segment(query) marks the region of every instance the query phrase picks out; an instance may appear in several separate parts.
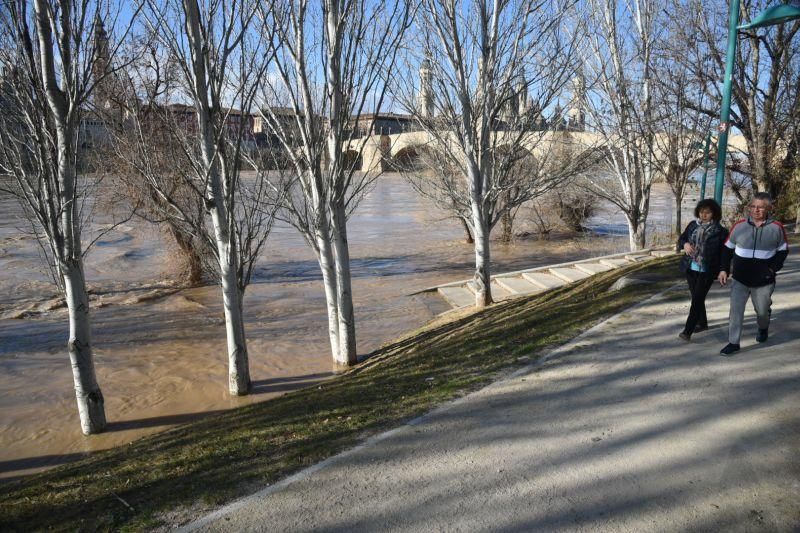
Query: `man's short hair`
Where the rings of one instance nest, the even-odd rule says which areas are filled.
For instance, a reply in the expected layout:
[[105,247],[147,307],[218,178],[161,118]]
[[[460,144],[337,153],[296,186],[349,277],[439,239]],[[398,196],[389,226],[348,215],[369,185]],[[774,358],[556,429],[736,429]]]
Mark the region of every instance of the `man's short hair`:
[[759,200],[766,201],[771,205],[773,202],[772,196],[768,193],[766,192],[756,192],[753,196],[752,200]]

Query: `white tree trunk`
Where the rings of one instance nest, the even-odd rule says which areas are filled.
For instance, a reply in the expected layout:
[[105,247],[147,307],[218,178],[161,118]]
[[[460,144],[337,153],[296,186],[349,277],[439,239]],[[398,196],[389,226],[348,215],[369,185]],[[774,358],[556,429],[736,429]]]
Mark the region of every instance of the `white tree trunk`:
[[627,220],[629,231],[629,239],[630,251],[637,251],[645,248],[646,234],[645,227],[647,226],[643,220],[633,220],[629,217]]
[[347,235],[345,207],[340,201],[333,206],[333,221],[334,251],[336,259],[336,276],[339,326],[339,350],[335,358],[337,365],[351,366],[357,363],[357,359],[354,312],[352,297],[350,263]]
[[490,231],[488,226],[478,208],[473,206],[473,220],[475,263],[475,268],[474,281],[476,292],[476,307],[481,308],[488,306],[493,302],[491,291],[490,278],[490,241],[489,243]]
[[239,263],[239,258],[235,240],[231,239],[228,229],[226,212],[223,204],[222,195],[217,189],[221,187],[219,176],[212,169],[212,176],[209,181],[215,205],[210,210],[212,222],[215,233],[217,253],[219,258],[220,282],[222,290],[229,365],[229,393],[238,396],[249,394],[250,386],[249,365],[243,318],[242,294],[237,279]]
[[[230,215],[225,208],[221,180],[217,169],[212,168],[208,191],[213,199],[213,205],[210,210],[212,222],[214,229],[219,266],[220,283],[222,288],[229,366],[229,392],[233,395],[240,396],[248,394],[251,384],[243,315],[242,294],[238,283],[239,257],[236,241],[232,239],[228,229],[228,219]],[[205,155],[212,152],[207,147],[203,147],[205,161],[210,168],[213,164],[212,157]]]
[[[241,396],[249,393],[251,385],[249,370],[249,361],[245,336],[243,310],[243,295],[238,285],[236,268],[226,259],[220,259],[220,275],[223,297],[227,342],[229,369],[229,391],[231,395]],[[228,248],[224,244],[222,248]]]
[[234,191],[226,173],[223,154],[217,145],[219,141],[212,117],[212,111],[220,112],[220,95],[209,89],[213,75],[209,65],[216,61],[209,58],[208,41],[210,37],[204,34],[201,22],[200,6],[194,0],[183,0],[186,36],[192,50],[190,62],[192,90],[197,115],[202,165],[207,176],[205,199],[208,203],[213,226],[219,266],[220,283],[222,288],[229,364],[229,390],[231,394],[239,396],[248,394],[250,387],[249,365],[242,308],[242,291],[238,280],[241,258],[236,239],[232,234],[234,211]]
[[329,336],[332,356],[335,362],[339,353],[340,340],[339,331],[339,315],[338,294],[336,274],[334,270],[334,261],[329,228],[325,220],[317,226],[315,235],[317,246],[318,261],[322,274],[326,300]]
[[74,385],[82,432],[87,435],[103,432],[106,426],[103,395],[98,385],[94,368],[92,352],[88,296],[85,285],[82,260],[79,259],[72,264],[62,268],[66,301],[69,313],[69,335],[68,350],[73,372]]

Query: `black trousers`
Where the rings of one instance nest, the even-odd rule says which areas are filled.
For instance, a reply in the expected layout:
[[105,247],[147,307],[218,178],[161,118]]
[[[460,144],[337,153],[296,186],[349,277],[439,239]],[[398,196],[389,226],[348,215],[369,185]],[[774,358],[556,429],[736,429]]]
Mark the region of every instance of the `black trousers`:
[[708,326],[705,303],[706,297],[715,279],[708,272],[700,272],[689,270],[686,272],[687,280],[691,295],[691,304],[689,314],[685,323],[684,333],[691,335],[696,326],[704,327]]

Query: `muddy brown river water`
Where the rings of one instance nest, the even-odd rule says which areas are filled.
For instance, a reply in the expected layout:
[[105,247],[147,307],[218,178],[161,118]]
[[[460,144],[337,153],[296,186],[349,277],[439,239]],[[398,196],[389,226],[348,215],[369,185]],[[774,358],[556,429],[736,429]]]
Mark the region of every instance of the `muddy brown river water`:
[[[233,398],[228,395],[224,329],[219,290],[216,285],[165,293],[175,277],[169,246],[160,230],[142,221],[131,221],[100,238],[86,259],[87,278],[93,293],[93,340],[98,379],[105,396],[108,432],[87,438],[80,434],[69,363],[65,348],[67,332],[66,310],[57,308],[56,292],[40,265],[39,250],[13,198],[0,197],[0,479],[10,479],[78,458],[90,452],[116,446],[207,414],[263,400],[332,377],[322,285],[316,261],[294,228],[279,225],[274,229],[245,298],[246,326],[254,391],[249,397]],[[471,276],[472,246],[464,244],[461,226],[417,196],[399,175],[382,176],[349,222],[359,354],[365,355],[398,336],[421,326],[447,308],[436,296],[411,294],[426,287]],[[496,273],[624,251],[628,243],[625,236],[548,239],[523,238],[510,245],[493,243],[493,265]],[[654,231],[668,228],[673,204],[667,187],[655,186],[653,208]],[[592,222],[605,227],[618,228],[624,219],[608,207]],[[525,221],[520,219],[517,230],[525,230]]]

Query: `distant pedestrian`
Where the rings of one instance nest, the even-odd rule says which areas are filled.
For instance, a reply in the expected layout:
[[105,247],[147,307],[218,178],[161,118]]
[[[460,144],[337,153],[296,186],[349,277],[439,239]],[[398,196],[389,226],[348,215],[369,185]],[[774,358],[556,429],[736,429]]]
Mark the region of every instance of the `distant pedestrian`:
[[694,211],[695,219],[689,223],[679,238],[679,246],[685,254],[681,262],[681,269],[686,275],[691,297],[691,304],[684,328],[679,337],[688,342],[693,333],[708,329],[705,300],[710,288],[720,272],[722,253],[728,232],[720,223],[722,213],[719,205],[714,199],[703,199],[697,205]]
[[749,215],[746,219],[741,220],[732,227],[722,255],[722,264],[718,279],[723,286],[730,280],[731,285],[729,325],[729,343],[719,352],[724,355],[730,355],[739,350],[743,319],[747,300],[751,298],[757,317],[758,332],[755,341],[762,343],[767,341],[771,310],[771,297],[775,287],[775,275],[782,267],[788,252],[787,236],[783,225],[771,218],[772,198],[768,193],[759,192],[755,194],[748,207]]

